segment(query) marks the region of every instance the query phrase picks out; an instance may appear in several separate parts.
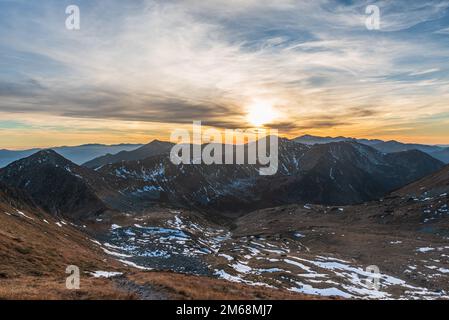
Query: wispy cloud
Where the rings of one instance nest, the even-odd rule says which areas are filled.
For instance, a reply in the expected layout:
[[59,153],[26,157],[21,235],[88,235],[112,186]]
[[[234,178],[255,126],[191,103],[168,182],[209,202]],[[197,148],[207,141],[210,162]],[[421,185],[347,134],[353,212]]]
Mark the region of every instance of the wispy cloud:
[[414,124],[422,117],[447,111],[448,91],[449,44],[436,32],[443,30],[448,18],[449,1],[374,1],[381,8],[381,31],[370,31],[365,28],[365,1],[292,1],[221,0],[209,1],[135,1],[131,3],[80,1],[81,17],[81,30],[75,32],[64,29],[64,10],[69,1],[46,1],[36,2],[1,2],[0,27],[0,65],[4,71],[0,76],[0,114],[21,116],[32,114],[58,116],[73,120],[82,119],[107,119],[114,121],[183,125],[197,119],[216,127],[242,127],[247,125],[246,109],[253,99],[270,100],[281,116],[273,124],[291,135],[305,129],[320,132],[332,130],[369,135],[383,125]]
[[412,76],[423,75],[433,73],[440,71],[440,69],[438,68],[433,68],[431,69],[430,69],[419,71],[413,72],[409,74]]

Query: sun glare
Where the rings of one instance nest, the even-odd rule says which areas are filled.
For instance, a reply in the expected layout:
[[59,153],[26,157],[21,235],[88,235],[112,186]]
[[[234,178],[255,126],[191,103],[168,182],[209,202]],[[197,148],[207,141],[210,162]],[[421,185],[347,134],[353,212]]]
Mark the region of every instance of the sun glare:
[[273,107],[271,103],[263,101],[255,101],[254,103],[248,106],[247,113],[247,121],[256,127],[260,127],[264,125],[274,121],[278,117],[278,113]]

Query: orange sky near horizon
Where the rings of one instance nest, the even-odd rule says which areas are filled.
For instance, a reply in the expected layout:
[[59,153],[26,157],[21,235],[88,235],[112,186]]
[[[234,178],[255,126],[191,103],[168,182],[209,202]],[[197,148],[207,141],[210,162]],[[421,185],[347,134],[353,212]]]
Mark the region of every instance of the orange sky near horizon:
[[[22,129],[6,130],[0,129],[0,149],[19,150],[35,148],[48,148],[60,146],[74,146],[93,143],[98,144],[119,144],[124,143],[141,144],[145,144],[155,139],[165,141],[170,141],[170,135],[173,130],[178,129],[185,129],[192,133],[192,125],[152,124],[147,126],[140,124],[137,128],[131,129],[126,125],[122,128],[109,131],[107,128],[102,128],[97,131],[87,128],[80,130],[72,130],[65,128],[61,130],[36,128],[30,129]],[[405,143],[413,143],[439,145],[449,145],[449,137],[444,136],[420,135],[415,131],[413,135],[403,135],[383,133],[376,134],[376,132],[370,133],[362,129],[348,130],[347,131],[335,129],[329,130],[309,129],[311,130],[284,132],[279,129],[279,136],[290,139],[307,134],[325,137],[326,136],[336,137],[339,136],[372,139],[378,139],[386,141],[390,140],[394,140]],[[209,127],[203,125],[203,132]],[[216,129],[223,133],[225,129]]]

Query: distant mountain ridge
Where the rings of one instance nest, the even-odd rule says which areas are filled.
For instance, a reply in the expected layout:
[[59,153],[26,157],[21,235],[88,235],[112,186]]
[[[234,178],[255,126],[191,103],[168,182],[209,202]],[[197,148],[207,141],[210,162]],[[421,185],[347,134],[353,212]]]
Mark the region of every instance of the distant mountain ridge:
[[373,147],[374,147],[380,151],[387,153],[399,152],[411,150],[418,150],[430,154],[434,152],[443,150],[443,148],[436,146],[419,144],[403,143],[393,140],[389,140],[391,141],[380,142],[382,143],[374,144]]
[[163,154],[169,152],[173,145],[173,143],[156,140],[155,140],[134,150],[128,151],[121,151],[115,154],[107,154],[91,160],[82,165],[89,168],[95,169],[108,164],[118,163],[124,161],[141,160],[153,156]]
[[387,153],[391,153],[414,150],[418,150],[424,152],[445,163],[449,163],[449,147],[435,145],[431,145],[407,143],[402,143],[394,140],[386,141],[376,139],[372,140],[368,139],[360,139],[340,136],[338,137],[324,137],[308,135],[303,135],[292,140],[299,143],[311,145],[316,144],[324,144],[332,142],[352,141],[371,146],[381,152]]
[[344,141],[348,142],[350,141],[357,142],[368,145],[372,146],[373,145],[383,142],[382,140],[378,140],[376,139],[372,140],[368,139],[360,139],[348,137],[339,136],[337,137],[332,137],[328,136],[324,137],[309,135],[307,134],[293,139],[293,141],[300,143],[309,145],[318,144],[322,144],[334,142],[344,142]]
[[[130,151],[138,148],[142,146],[141,144],[120,144],[114,145],[92,144],[84,144],[86,145],[74,146],[64,146],[48,148],[54,150],[71,161],[77,164],[81,164],[94,158],[110,153],[116,153],[122,151]],[[44,149],[36,148],[25,150],[6,150],[4,149],[0,150],[0,169],[15,161],[29,156]]]

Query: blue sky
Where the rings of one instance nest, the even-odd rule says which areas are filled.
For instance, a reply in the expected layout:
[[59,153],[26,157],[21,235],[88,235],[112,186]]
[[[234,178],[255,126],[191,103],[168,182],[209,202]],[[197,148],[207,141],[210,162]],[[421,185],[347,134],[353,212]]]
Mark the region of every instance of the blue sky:
[[[366,1],[334,0],[300,1],[286,0],[144,1],[41,1],[0,1],[0,147],[15,148],[96,142],[144,142],[153,138],[168,139],[170,131],[189,125],[196,119],[207,125],[222,128],[247,128],[255,124],[254,113],[268,114],[266,126],[277,128],[288,137],[306,133],[325,135],[341,135],[433,143],[449,143],[449,1]],[[65,29],[66,7],[72,4],[79,5],[81,16],[81,29],[76,31]],[[368,30],[365,25],[367,6],[373,4],[380,8],[380,30]]]

